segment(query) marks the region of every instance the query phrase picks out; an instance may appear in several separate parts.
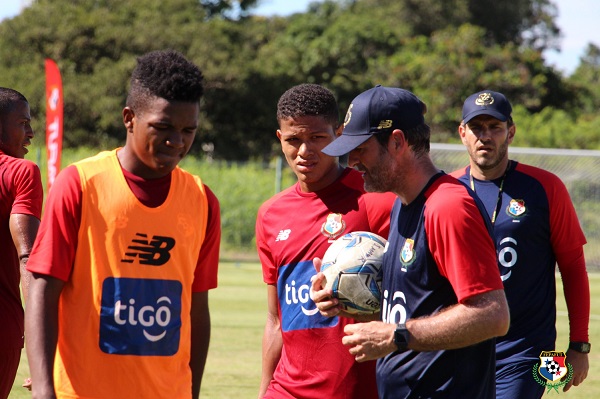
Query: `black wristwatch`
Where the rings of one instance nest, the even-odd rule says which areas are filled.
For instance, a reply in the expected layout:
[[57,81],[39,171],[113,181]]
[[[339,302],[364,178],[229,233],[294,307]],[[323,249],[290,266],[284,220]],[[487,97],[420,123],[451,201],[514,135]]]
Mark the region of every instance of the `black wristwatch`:
[[587,342],[570,342],[569,345],[569,349],[571,349],[577,351],[581,353],[589,353],[591,349],[591,344]]
[[396,328],[394,335],[394,341],[398,349],[398,351],[403,351],[407,349],[408,347],[409,336],[409,332],[406,328],[406,327],[404,323],[399,323]]

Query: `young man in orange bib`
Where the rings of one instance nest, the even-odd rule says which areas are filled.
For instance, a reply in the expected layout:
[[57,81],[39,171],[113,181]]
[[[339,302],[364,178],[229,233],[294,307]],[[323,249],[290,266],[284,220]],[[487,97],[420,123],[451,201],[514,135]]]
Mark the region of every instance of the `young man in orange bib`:
[[200,99],[203,93],[202,74],[198,67],[176,51],[155,51],[140,57],[132,76],[127,102],[122,114],[127,136],[125,146],[78,162],[61,172],[51,190],[38,236],[27,268],[33,273],[26,313],[26,345],[33,385],[33,397],[104,398],[198,398],[210,337],[208,290],[216,287],[220,231],[219,205],[215,196],[199,179],[176,166],[190,149],[198,127]]

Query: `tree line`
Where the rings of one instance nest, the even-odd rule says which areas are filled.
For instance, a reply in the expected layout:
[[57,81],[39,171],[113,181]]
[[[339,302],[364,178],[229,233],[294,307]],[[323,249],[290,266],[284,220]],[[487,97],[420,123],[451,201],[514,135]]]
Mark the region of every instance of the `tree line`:
[[44,58],[53,58],[58,64],[63,77],[65,112],[65,146],[113,147],[125,141],[120,114],[136,57],[150,50],[175,48],[197,63],[205,73],[206,89],[202,104],[201,127],[193,149],[194,154],[225,160],[267,160],[277,153],[275,112],[278,97],[292,85],[307,82],[322,84],[337,94],[342,118],[349,103],[357,94],[377,84],[403,87],[416,93],[428,106],[427,118],[435,142],[456,142],[462,102],[470,93],[487,88],[505,93],[514,105],[514,118],[519,130],[514,146],[600,149],[600,48],[590,43],[576,71],[568,77],[545,63],[542,51],[556,48],[560,32],[556,25],[557,9],[552,0],[516,0],[509,2],[490,0],[328,0],[311,3],[307,11],[284,17],[265,17],[252,14],[260,0],[132,0],[35,0],[16,17],[0,22],[0,85],[18,89],[30,99],[36,132],[43,133],[45,104]]

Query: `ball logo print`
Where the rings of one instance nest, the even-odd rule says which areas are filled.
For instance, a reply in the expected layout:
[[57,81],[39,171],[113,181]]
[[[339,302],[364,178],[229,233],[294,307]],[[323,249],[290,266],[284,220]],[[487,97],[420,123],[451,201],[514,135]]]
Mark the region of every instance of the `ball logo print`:
[[381,298],[382,260],[387,240],[371,232],[358,231],[346,234],[336,240],[327,250],[322,260],[321,272],[325,275],[324,287],[332,289],[334,297],[338,298],[347,312],[357,314],[368,314],[378,312],[380,308]]

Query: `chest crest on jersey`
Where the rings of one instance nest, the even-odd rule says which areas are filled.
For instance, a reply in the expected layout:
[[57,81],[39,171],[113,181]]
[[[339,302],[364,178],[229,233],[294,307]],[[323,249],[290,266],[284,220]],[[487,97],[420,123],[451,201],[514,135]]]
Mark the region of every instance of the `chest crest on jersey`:
[[402,271],[406,271],[407,266],[413,263],[415,259],[414,240],[412,239],[406,239],[404,244],[400,253],[400,260],[402,264]]
[[321,233],[330,239],[335,239],[344,233],[346,228],[346,223],[342,218],[342,214],[336,213],[330,213],[327,217],[321,228]]
[[506,209],[506,213],[510,216],[514,218],[519,218],[525,215],[527,209],[525,205],[525,201],[521,199],[512,199]]

